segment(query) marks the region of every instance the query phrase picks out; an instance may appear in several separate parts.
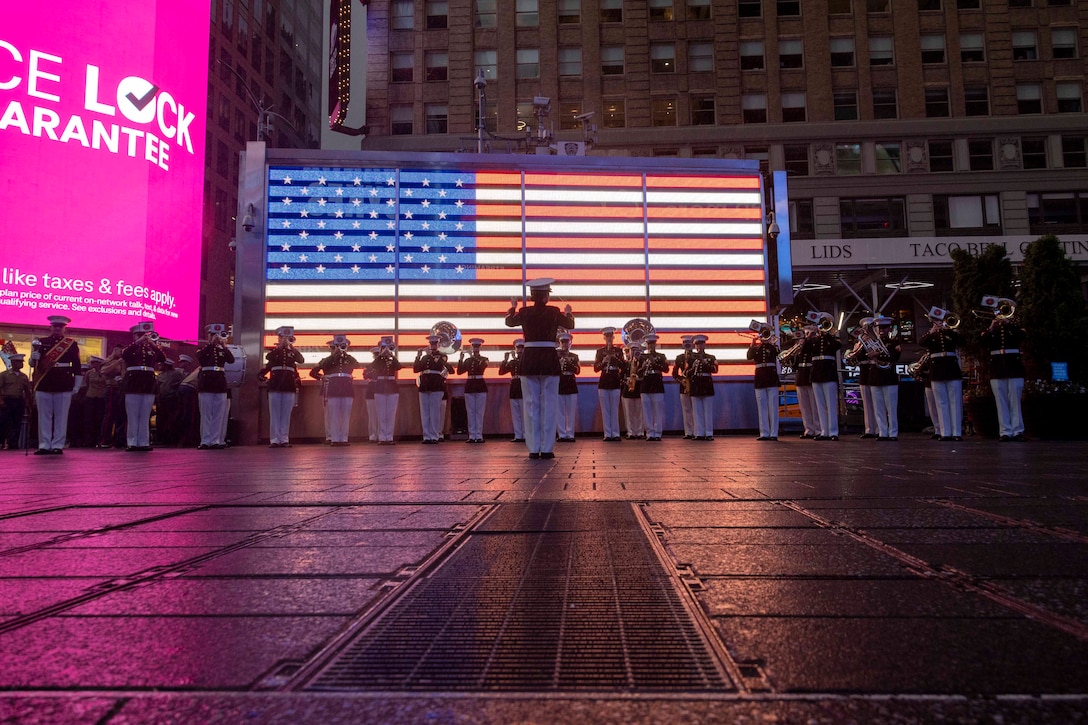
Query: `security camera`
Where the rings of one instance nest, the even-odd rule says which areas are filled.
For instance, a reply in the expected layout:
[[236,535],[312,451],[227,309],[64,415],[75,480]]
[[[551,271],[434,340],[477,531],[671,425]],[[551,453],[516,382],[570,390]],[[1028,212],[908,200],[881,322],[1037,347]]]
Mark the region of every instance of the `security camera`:
[[595,113],[593,110],[588,112],[584,113],[574,116],[576,120],[587,121],[594,117]]
[[236,238],[232,238],[228,244],[228,248],[232,251],[236,251],[237,247],[237,242]]
[[542,108],[550,106],[550,97],[536,96],[533,99],[533,103],[534,107]]
[[474,81],[474,86],[477,90],[481,90],[485,88],[487,84],[486,78],[481,70],[477,75]]
[[255,225],[254,220],[252,215],[247,213],[243,218],[242,223],[243,229],[247,232],[253,232]]

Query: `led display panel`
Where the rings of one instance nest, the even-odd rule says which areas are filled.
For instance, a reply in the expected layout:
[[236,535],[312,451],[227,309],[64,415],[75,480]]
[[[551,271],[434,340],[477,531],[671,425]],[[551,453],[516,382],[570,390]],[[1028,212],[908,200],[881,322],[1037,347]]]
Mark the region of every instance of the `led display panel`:
[[750,376],[754,369],[746,360],[749,321],[767,318],[767,268],[764,247],[761,178],[757,170],[667,171],[555,167],[471,166],[453,164],[353,167],[269,166],[265,282],[265,344],[275,344],[274,328],[292,324],[308,365],[327,355],[326,343],[335,333],[347,334],[355,350],[374,347],[385,334],[395,336],[402,360],[409,363],[437,321],[451,322],[466,340],[479,335],[496,363],[521,331],[503,324],[511,298],[523,301],[526,279],[554,277],[552,305],[571,304],[577,321],[572,346],[584,362],[582,374],[592,374],[593,351],[601,344],[601,327],[623,328],[630,320],[648,319],[660,337],[659,350],[675,354],[684,334],[707,333],[709,350],[719,358],[721,376]]
[[199,298],[204,155],[206,122],[209,3],[159,0],[82,0],[76,3],[6,3],[0,31],[0,207],[4,214],[4,239],[0,249],[0,322],[41,326],[49,314],[71,316],[73,329],[126,330],[137,321],[153,320],[163,337],[185,339],[196,333]]

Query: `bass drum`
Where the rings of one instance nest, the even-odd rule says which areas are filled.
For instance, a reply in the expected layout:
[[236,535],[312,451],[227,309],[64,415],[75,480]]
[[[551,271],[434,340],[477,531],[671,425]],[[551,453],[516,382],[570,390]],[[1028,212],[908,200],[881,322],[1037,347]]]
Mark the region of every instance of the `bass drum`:
[[234,357],[234,362],[225,364],[225,374],[228,386],[234,388],[240,387],[244,379],[246,367],[246,355],[244,349],[237,345],[229,344],[225,347],[231,352]]

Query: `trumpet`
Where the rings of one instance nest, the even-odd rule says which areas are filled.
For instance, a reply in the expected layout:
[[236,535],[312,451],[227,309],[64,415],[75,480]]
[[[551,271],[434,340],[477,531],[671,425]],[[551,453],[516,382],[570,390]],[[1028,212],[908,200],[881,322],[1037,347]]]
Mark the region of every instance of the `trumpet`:
[[834,318],[830,313],[824,312],[811,311],[806,314],[806,318],[809,322],[817,325],[819,332],[824,333],[829,333],[835,326]]

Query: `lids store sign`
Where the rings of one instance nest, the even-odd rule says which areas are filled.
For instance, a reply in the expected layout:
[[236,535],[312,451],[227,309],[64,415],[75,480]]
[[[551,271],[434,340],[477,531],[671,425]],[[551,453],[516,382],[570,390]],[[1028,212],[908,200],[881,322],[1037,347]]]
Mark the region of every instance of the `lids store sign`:
[[[976,255],[995,245],[1003,246],[1013,264],[1022,262],[1025,248],[1038,237],[1009,237],[936,238],[923,238],[917,237],[839,240],[793,240],[791,247],[794,267],[840,267],[882,265],[897,266],[951,266],[951,250],[962,249]],[[1067,255],[1076,262],[1088,264],[1088,235],[1059,237]]]

